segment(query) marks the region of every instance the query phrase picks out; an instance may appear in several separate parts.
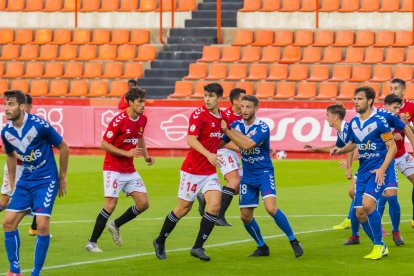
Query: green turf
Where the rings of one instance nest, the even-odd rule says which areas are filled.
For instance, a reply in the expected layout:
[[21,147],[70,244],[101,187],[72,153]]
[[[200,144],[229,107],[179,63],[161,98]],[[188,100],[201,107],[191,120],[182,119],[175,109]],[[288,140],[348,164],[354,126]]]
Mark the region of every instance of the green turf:
[[[351,275],[374,274],[378,275],[393,274],[409,275],[414,269],[412,258],[414,254],[414,230],[410,228],[411,210],[411,185],[404,177],[400,177],[400,200],[402,208],[402,219],[401,232],[407,243],[404,247],[397,248],[390,237],[384,237],[390,249],[390,256],[379,261],[368,261],[361,258],[372,250],[372,244],[362,232],[361,245],[348,247],[340,245],[350,234],[350,230],[334,231],[330,228],[341,221],[346,215],[350,200],[347,196],[348,181],[344,177],[345,171],[339,168],[338,161],[300,161],[288,160],[275,162],[278,199],[278,205],[287,215],[298,238],[302,242],[305,252],[299,260],[295,258],[288,242],[261,205],[255,212],[259,224],[271,251],[270,257],[258,258],[245,257],[255,249],[255,244],[243,227],[240,220],[236,199],[227,213],[229,223],[233,223],[233,227],[215,228],[206,245],[206,251],[212,258],[211,262],[205,263],[191,257],[189,251],[195,240],[199,226],[200,218],[195,208],[180,222],[167,240],[168,260],[158,261],[153,253],[152,242],[159,232],[165,216],[175,207],[180,167],[182,159],[158,158],[154,167],[148,167],[140,160],[135,163],[146,184],[150,200],[150,209],[135,220],[122,227],[121,232],[124,243],[121,247],[115,246],[106,230],[98,242],[104,253],[94,254],[85,251],[84,247],[92,229],[94,221],[103,204],[102,171],[102,157],[83,157],[73,156],[70,160],[68,180],[68,196],[56,200],[51,229],[53,236],[43,275],[230,275],[251,275],[256,272],[265,275]],[[21,263],[25,276],[32,266],[35,238],[28,236],[27,231],[31,219],[25,218],[19,228],[21,236]],[[113,216],[114,219],[132,204],[132,199],[122,196]],[[1,235],[0,272],[6,272],[8,267],[7,259],[3,245],[3,235]],[[386,230],[391,231],[390,224],[385,224]],[[389,216],[384,216],[384,222],[389,222]],[[4,157],[0,162],[0,167],[4,162]]]

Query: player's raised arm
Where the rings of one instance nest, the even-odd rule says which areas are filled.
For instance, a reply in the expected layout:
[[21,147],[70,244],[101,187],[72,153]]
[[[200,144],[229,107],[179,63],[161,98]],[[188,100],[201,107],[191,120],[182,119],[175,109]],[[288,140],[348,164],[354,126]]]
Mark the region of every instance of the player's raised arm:
[[334,148],[335,146],[335,144],[332,145],[324,147],[317,147],[310,145],[306,145],[305,144],[304,149],[308,151],[315,152],[330,153],[330,150]]
[[112,154],[116,155],[130,158],[133,157],[137,157],[141,155],[142,155],[142,149],[140,148],[133,148],[128,151],[118,148],[104,140],[102,140],[101,143],[101,149]]
[[154,164],[154,158],[150,156],[149,156],[146,145],[144,135],[142,135],[142,136],[138,141],[138,147],[142,149],[142,156],[143,156],[145,161],[149,166]]
[[60,152],[59,165],[59,190],[58,194],[60,198],[66,194],[67,181],[67,177],[66,179],[68,165],[69,153],[69,148],[65,141],[63,141],[57,146],[57,150],[58,148]]

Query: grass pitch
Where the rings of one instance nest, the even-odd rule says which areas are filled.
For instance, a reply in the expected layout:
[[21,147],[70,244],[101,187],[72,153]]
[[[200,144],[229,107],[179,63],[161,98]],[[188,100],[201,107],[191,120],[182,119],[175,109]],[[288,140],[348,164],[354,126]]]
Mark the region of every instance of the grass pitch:
[[[103,205],[102,168],[103,156],[71,156],[68,178],[68,196],[56,200],[51,228],[53,236],[42,275],[251,275],[258,273],[265,275],[373,275],[410,275],[414,268],[414,230],[410,227],[411,215],[411,184],[401,174],[399,196],[402,212],[401,233],[407,244],[400,248],[395,246],[391,237],[385,237],[385,242],[389,246],[390,256],[379,261],[366,261],[362,257],[371,251],[372,245],[361,229],[361,245],[345,247],[341,243],[350,236],[350,230],[331,230],[332,226],[339,223],[346,216],[350,201],[347,195],[348,182],[344,177],[345,171],[339,168],[338,161],[301,161],[293,160],[275,161],[278,206],[284,211],[303,246],[305,253],[301,258],[296,259],[286,238],[265,211],[262,204],[254,213],[271,252],[270,257],[254,258],[246,257],[257,247],[242,225],[236,197],[227,213],[227,218],[233,227],[216,227],[206,244],[206,252],[213,259],[207,263],[191,257],[189,251],[195,240],[199,226],[200,218],[197,212],[197,203],[189,214],[181,220],[166,242],[168,260],[159,261],[153,253],[152,242],[159,232],[165,217],[176,205],[181,158],[157,158],[154,166],[149,167],[140,160],[136,160],[136,166],[146,185],[150,200],[150,209],[120,229],[124,244],[120,247],[114,245],[106,229],[99,240],[99,247],[105,251],[99,254],[85,252],[85,244],[91,233],[95,219]],[[29,275],[33,264],[33,250],[36,238],[28,236],[27,231],[32,219],[25,218],[19,228],[21,239],[21,264],[24,275]],[[132,199],[121,196],[117,208],[111,218],[115,218],[132,205]],[[0,257],[0,275],[9,268],[1,234]],[[385,230],[391,231],[389,216],[384,215]],[[4,156],[0,161],[0,167],[4,162]]]

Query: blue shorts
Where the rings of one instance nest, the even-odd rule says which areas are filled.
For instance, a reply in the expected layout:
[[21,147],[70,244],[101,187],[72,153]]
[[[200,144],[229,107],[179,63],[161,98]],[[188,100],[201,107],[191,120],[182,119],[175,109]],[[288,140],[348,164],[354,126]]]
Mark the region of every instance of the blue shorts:
[[17,182],[14,192],[11,197],[10,202],[6,210],[14,212],[30,211],[34,215],[51,216],[52,211],[55,199],[59,189],[59,185],[58,180],[54,179],[48,179],[41,182],[37,182],[35,183],[21,180]]
[[385,186],[385,190],[392,189],[398,189],[398,176],[397,171],[394,160],[389,166],[386,172],[386,173],[388,177],[388,181],[387,181]]
[[265,173],[255,179],[250,178],[248,179],[242,178],[240,185],[239,200],[239,207],[242,208],[257,207],[259,203],[259,191],[264,199],[269,196],[276,197],[275,180],[274,173],[272,170],[271,172]]
[[[360,208],[362,207],[362,203],[363,197],[364,195],[368,196],[372,198],[376,201],[380,198],[386,186],[387,185],[377,185],[375,181],[376,174],[372,173],[367,173],[369,174],[358,174],[358,176],[356,182],[356,186],[354,200],[354,208]],[[388,183],[388,177],[386,174],[384,183]]]

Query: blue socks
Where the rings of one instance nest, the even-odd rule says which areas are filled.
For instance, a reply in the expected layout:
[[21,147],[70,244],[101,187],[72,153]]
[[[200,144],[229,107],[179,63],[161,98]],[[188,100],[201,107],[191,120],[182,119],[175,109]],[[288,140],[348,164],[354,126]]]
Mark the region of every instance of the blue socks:
[[376,210],[375,210],[370,214],[368,214],[368,222],[371,229],[372,229],[374,245],[383,245],[382,234],[382,230],[381,217],[378,211]]
[[351,224],[352,236],[359,236],[359,233],[360,223],[357,217],[356,216],[356,209],[354,208],[353,207],[351,219]]
[[285,215],[279,208],[276,213],[273,217],[278,227],[285,233],[289,240],[290,241],[294,240],[295,238],[295,236],[286,216]]
[[9,232],[5,232],[5,245],[9,262],[10,264],[10,272],[18,274],[20,274],[20,260],[19,255],[20,243],[20,239],[19,234],[17,229]]
[[[382,217],[384,212],[386,203],[388,198],[382,195],[378,201],[377,204],[377,209],[380,214],[381,218]],[[390,205],[389,208],[390,210]]]
[[401,213],[400,206],[397,196],[391,196],[386,199],[388,199],[389,207],[389,212],[392,224],[392,230],[393,232],[397,232],[399,231],[400,219]]
[[349,212],[347,217],[348,219],[352,219],[354,209],[353,206],[354,200],[352,200],[350,205]]
[[34,266],[34,268],[31,274],[32,276],[36,276],[40,275],[40,272],[44,264],[50,241],[50,234],[43,236],[38,235],[35,247]]
[[257,223],[254,218],[253,218],[251,222],[248,224],[244,224],[244,226],[247,231],[256,242],[258,246],[259,247],[263,246],[265,243],[260,231],[260,229]]
[[363,228],[367,235],[373,243],[374,241],[373,233],[368,221],[365,222],[361,223],[362,228]]

